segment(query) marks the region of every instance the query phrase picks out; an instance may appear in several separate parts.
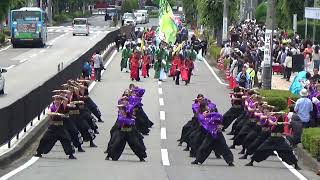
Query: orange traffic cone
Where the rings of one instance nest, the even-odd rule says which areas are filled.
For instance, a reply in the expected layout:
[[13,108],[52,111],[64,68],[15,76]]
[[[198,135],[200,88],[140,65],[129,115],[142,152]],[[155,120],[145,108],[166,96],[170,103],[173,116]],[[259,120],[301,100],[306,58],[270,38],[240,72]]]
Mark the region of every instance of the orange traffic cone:
[[95,75],[94,66],[92,66],[91,80],[94,81],[95,79]]
[[[289,125],[288,124],[284,124],[284,129],[283,134],[287,135],[291,135],[290,128],[289,130]],[[285,117],[285,122],[288,123],[289,121],[288,117],[286,115]]]

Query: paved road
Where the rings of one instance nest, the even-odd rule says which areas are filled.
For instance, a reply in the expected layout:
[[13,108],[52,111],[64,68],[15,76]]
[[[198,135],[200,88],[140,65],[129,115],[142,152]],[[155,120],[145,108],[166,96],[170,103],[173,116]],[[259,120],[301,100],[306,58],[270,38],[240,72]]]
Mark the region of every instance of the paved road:
[[[0,49],[0,67],[8,68],[10,69],[18,65],[30,60],[35,59],[40,59],[41,56],[35,57],[29,57],[36,54],[38,55],[41,50],[48,48],[54,48],[55,44],[60,42],[69,41],[74,44],[77,44],[77,40],[79,43],[79,39],[85,40],[87,39],[94,40],[96,43],[99,39],[96,35],[100,35],[106,32],[114,30],[114,28],[110,28],[109,25],[110,22],[105,22],[103,16],[94,16],[88,19],[91,24],[91,35],[88,37],[72,37],[72,30],[71,23],[65,23],[59,26],[48,27],[48,40],[46,48],[12,48],[10,45],[9,47]],[[68,48],[68,45],[63,47]],[[50,51],[56,51],[54,49]]]
[[[197,70],[192,78],[190,85],[186,86],[182,85],[176,86],[171,79],[160,84],[153,78],[142,79],[137,85],[146,89],[146,93],[143,100],[144,108],[149,117],[155,124],[149,136],[145,136],[145,143],[147,148],[148,158],[142,164],[127,146],[119,161],[106,161],[103,152],[109,139],[109,131],[116,119],[117,113],[116,104],[118,98],[131,82],[129,79],[129,74],[119,72],[120,53],[117,53],[104,74],[103,73],[102,82],[97,84],[91,92],[91,96],[101,109],[105,123],[99,125],[100,134],[96,140],[98,148],[89,148],[87,144],[85,146],[86,153],[76,154],[78,160],[67,160],[59,143],[55,146],[53,151],[37,161],[31,166],[14,176],[13,180],[23,180],[27,179],[38,180],[75,179],[79,180],[96,179],[105,179],[120,180],[127,179],[138,180],[142,179],[165,180],[192,180],[196,179],[207,180],[217,179],[222,180],[231,180],[235,179],[246,180],[282,180],[286,179],[291,180],[299,179],[287,169],[276,157],[272,157],[265,161],[252,167],[245,167],[244,165],[249,160],[239,160],[238,157],[239,148],[233,151],[235,158],[235,167],[227,167],[225,161],[216,159],[213,154],[203,165],[191,165],[190,163],[193,159],[189,158],[187,152],[182,151],[183,147],[178,147],[176,141],[179,137],[182,125],[191,118],[192,114],[191,109],[192,100],[198,93],[202,93],[216,103],[220,112],[225,112],[229,106],[228,91],[226,87],[218,83],[203,62],[197,62]],[[318,179],[311,172],[305,170],[299,171],[310,179]],[[168,161],[162,161],[166,154],[161,152],[161,149],[168,152]],[[165,120],[160,120],[160,111],[165,111]],[[163,100],[163,104],[159,102],[161,97]],[[163,130],[166,134],[162,133],[162,138],[160,135]],[[163,166],[163,162],[169,163]]]

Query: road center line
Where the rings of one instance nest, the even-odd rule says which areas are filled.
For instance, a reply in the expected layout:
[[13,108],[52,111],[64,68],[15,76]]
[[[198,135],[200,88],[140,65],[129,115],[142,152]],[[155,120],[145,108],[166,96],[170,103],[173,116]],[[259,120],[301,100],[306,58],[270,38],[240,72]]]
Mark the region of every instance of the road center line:
[[161,128],[161,130],[160,135],[162,140],[167,139],[166,134],[166,128]]
[[158,81],[158,85],[161,85],[163,83],[160,81]]
[[163,94],[162,88],[158,88],[158,92],[160,96],[161,95]]
[[29,58],[32,58],[36,56],[37,56],[37,54],[33,54],[29,56],[31,57]]
[[29,59],[23,59],[18,62],[21,63],[22,63],[28,60]]
[[163,106],[164,104],[164,99],[163,98],[159,98],[159,102],[160,106]]
[[168,153],[167,149],[161,149],[161,153],[162,161],[163,166],[170,166],[169,158],[168,157]]
[[160,111],[160,120],[165,120],[165,111]]
[[12,65],[3,69],[9,70],[13,68],[14,67],[16,66],[14,65]]
[[18,168],[1,177],[0,180],[7,180],[21,171],[27,168],[37,161],[40,158],[38,157],[32,157],[31,159],[24,164]]

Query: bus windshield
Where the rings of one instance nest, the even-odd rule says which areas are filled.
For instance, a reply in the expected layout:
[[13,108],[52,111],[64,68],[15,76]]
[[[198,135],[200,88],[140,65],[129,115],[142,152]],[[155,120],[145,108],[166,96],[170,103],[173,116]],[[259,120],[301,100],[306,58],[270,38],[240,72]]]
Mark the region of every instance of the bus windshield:
[[41,12],[39,11],[13,11],[12,16],[13,21],[41,21]]
[[84,19],[74,19],[74,25],[86,25],[87,23],[88,22]]

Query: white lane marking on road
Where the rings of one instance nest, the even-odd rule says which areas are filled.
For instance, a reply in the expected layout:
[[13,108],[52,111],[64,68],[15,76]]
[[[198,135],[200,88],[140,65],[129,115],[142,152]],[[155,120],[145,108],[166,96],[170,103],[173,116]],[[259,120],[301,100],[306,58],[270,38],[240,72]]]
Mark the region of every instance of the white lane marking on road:
[[158,85],[161,85],[163,83],[160,81],[158,81]]
[[39,52],[42,53],[46,51],[47,50],[43,49]]
[[165,111],[160,111],[160,120],[165,120]]
[[28,60],[29,59],[23,59],[18,62],[21,63],[22,63]]
[[217,75],[212,68],[208,63],[204,57],[203,59],[204,63],[205,63],[209,70],[216,79],[220,84],[225,85],[227,86],[228,84],[222,82],[221,80]]
[[161,95],[163,94],[162,88],[158,88],[158,92],[160,96]]
[[11,45],[8,46],[1,49],[0,48],[0,52],[4,51],[10,48],[11,47],[13,46]]
[[24,164],[18,168],[1,177],[0,180],[7,180],[21,171],[27,168],[37,161],[40,158],[38,157],[32,157],[31,159]]
[[167,139],[166,134],[166,128],[161,128],[161,132],[160,135],[162,140],[165,139]]
[[168,157],[168,153],[167,149],[161,149],[162,164],[165,166],[170,166],[169,158]]
[[34,57],[37,56],[37,54],[33,54],[28,57],[32,58]]
[[12,65],[8,67],[6,67],[3,69],[9,70],[16,66],[17,65]]
[[276,151],[273,152],[277,155],[277,156],[279,160],[283,163],[286,168],[290,170],[288,171],[290,171],[300,180],[309,180],[305,177],[298,171],[293,167],[292,166],[287,164],[288,163],[283,162],[282,159],[281,159]]
[[159,98],[159,102],[160,106],[163,106],[164,104],[164,99],[163,98]]
[[63,34],[55,38],[48,42],[48,45],[52,45],[56,42],[55,41],[65,36],[67,33]]

